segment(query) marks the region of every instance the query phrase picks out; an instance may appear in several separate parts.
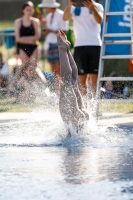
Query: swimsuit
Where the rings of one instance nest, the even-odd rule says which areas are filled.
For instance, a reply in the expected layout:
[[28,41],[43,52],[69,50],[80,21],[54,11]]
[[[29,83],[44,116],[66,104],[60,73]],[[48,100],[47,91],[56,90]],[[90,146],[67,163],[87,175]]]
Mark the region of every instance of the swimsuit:
[[[31,25],[27,27],[23,26],[23,20],[21,20],[20,35],[20,37],[27,37],[34,36],[35,34],[35,29],[32,21],[31,20]],[[34,51],[37,47],[37,45],[27,44],[22,44],[18,43],[17,46],[18,49],[16,50],[19,51],[19,49],[22,49],[27,55],[29,58],[33,53]]]

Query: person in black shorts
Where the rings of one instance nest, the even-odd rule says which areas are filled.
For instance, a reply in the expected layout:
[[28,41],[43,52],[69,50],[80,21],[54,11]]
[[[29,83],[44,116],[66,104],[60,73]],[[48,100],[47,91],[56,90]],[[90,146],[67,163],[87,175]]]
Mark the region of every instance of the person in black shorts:
[[99,61],[100,55],[100,51],[101,47],[99,46],[78,46],[80,47],[75,47],[74,56],[74,58],[78,67],[78,73],[79,75],[88,74],[96,74],[98,73]]
[[100,52],[100,48],[102,44],[100,34],[101,29],[100,24],[102,23],[103,19],[103,7],[101,4],[97,3],[93,0],[87,0],[83,2],[81,7],[77,7],[76,3],[69,1],[69,3],[64,13],[63,18],[65,20],[73,19],[74,31],[76,41],[75,42],[74,58],[76,62],[78,69],[80,87],[80,91],[81,91],[83,95],[85,95],[87,91],[88,85],[91,90],[94,98],[95,95],[97,82],[97,78],[99,65]]

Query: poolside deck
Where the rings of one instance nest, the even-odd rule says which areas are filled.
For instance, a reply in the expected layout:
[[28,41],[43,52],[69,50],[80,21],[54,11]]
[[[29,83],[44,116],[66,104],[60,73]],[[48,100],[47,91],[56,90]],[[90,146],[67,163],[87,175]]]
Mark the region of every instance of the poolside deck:
[[[22,123],[26,121],[31,122],[43,122],[43,115],[46,113],[35,112],[37,113],[10,113],[2,112],[4,113],[0,113],[0,124],[11,124]],[[103,116],[99,117],[98,125],[133,125],[133,113],[102,113],[102,115]]]

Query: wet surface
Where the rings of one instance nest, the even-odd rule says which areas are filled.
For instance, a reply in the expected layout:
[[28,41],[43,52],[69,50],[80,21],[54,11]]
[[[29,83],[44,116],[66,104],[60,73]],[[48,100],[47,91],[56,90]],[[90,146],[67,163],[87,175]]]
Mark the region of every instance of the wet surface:
[[0,126],[0,200],[17,200],[21,199],[34,200],[40,199],[59,200],[82,200],[80,199],[87,200],[133,200],[133,126],[124,125],[120,126],[108,126],[89,124],[82,134],[78,136],[74,131],[71,138],[66,138],[67,133],[60,117],[59,113],[51,113],[47,112],[44,121],[40,121],[33,122],[26,120],[19,123],[16,121],[9,123],[1,123]]

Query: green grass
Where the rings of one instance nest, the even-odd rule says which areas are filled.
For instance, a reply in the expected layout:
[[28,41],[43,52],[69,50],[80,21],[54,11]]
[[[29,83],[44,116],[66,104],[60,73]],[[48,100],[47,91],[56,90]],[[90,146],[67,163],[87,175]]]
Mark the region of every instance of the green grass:
[[12,50],[7,50],[5,46],[3,45],[1,46],[0,47],[0,53],[2,53],[3,57],[3,58],[5,61],[12,57],[14,57],[16,49],[15,51],[15,48],[10,49]]
[[2,29],[13,28],[14,26],[14,21],[0,21],[0,29]]
[[[40,108],[44,107],[40,101],[38,100],[36,101],[34,105],[26,105],[15,103],[15,98],[2,98],[1,96],[0,101],[0,112],[31,112],[35,110],[40,110]],[[103,112],[110,112],[127,113],[133,113],[133,103],[101,103],[100,106],[100,111]]]
[[33,105],[19,104],[15,102],[15,98],[0,98],[0,112],[32,112],[34,110],[39,109],[43,106],[42,105],[39,101],[37,102]]
[[127,113],[133,113],[133,103],[101,103],[100,106],[100,111],[103,112],[112,112]]

